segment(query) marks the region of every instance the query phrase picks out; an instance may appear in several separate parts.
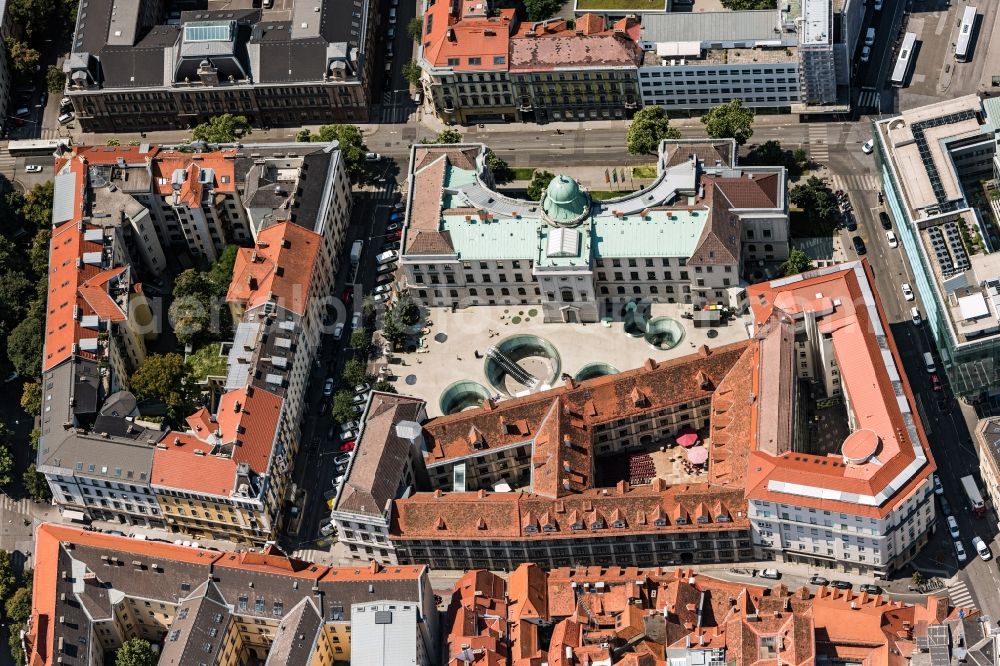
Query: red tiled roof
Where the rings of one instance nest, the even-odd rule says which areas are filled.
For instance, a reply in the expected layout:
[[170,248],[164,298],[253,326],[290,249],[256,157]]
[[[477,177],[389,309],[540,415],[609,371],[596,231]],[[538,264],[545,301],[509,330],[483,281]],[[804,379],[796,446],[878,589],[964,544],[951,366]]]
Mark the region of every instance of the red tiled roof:
[[[516,25],[516,13],[514,9],[502,9],[499,16],[490,17],[485,14],[485,2],[441,2],[430,3],[423,18],[422,57],[435,68],[449,68],[458,71],[506,71],[511,29]],[[471,58],[480,58],[477,65]]]
[[217,420],[224,443],[236,442],[232,458],[236,463],[247,462],[251,469],[259,473],[265,472],[272,452],[283,402],[281,398],[260,388],[247,388],[229,391],[221,397],[217,414]]
[[151,476],[151,481],[153,485],[199,493],[221,496],[228,496],[232,493],[236,479],[236,463],[233,459],[210,455],[213,447],[186,433],[174,433],[163,439],[154,452]]
[[314,232],[289,222],[281,222],[260,231],[255,248],[240,248],[235,262],[233,278],[227,296],[227,300],[243,303],[248,310],[272,301],[284,308],[304,316],[322,238]]

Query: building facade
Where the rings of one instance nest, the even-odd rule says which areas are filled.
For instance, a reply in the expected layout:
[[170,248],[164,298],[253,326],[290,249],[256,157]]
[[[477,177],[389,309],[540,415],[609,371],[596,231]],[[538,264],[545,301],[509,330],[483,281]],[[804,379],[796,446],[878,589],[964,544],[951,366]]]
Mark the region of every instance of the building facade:
[[788,256],[788,218],[783,168],[736,167],[732,141],[666,142],[661,148],[656,182],[642,190],[608,201],[596,202],[572,179],[563,175],[553,179],[540,203],[506,197],[493,190],[493,177],[485,163],[486,147],[477,145],[439,147],[413,146],[411,158],[411,189],[404,228],[401,264],[410,293],[428,305],[467,307],[483,304],[533,304],[542,306],[545,321],[597,321],[611,305],[633,299],[704,306],[714,304],[741,311],[746,305],[744,275],[759,269],[761,262],[776,266]]
[[996,417],[980,420],[975,432],[979,463],[979,470],[986,502],[991,503],[994,508],[1000,505],[1000,421]]
[[945,370],[951,391],[972,403],[995,393],[1000,382],[1000,305],[996,278],[1000,267],[1000,255],[995,254],[988,231],[992,212],[974,203],[981,198],[966,194],[967,184],[993,178],[1000,108],[994,100],[970,95],[915,109],[873,124],[874,152],[888,210],[894,222],[907,261],[914,276],[913,287],[921,295],[922,317],[936,344],[938,367]]
[[139,1],[124,14],[111,0],[102,0],[79,11],[72,50],[62,66],[67,76],[66,89],[82,131],[103,132],[188,128],[222,113],[242,114],[255,126],[296,126],[326,122],[366,122],[371,101],[371,80],[380,13],[377,6],[365,1],[351,7],[349,16],[340,16],[346,10],[332,1],[232,8],[226,10],[166,11],[161,3],[150,0]]

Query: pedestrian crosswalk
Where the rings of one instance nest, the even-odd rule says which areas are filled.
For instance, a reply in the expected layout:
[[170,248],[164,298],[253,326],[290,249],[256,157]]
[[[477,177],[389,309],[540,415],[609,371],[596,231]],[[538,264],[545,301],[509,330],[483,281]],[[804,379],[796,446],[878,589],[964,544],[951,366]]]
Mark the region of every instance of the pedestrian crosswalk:
[[863,174],[834,175],[830,177],[831,189],[836,190],[843,190],[848,192],[857,191],[871,191],[880,189],[881,187],[878,177],[873,174]]
[[958,607],[975,609],[976,605],[973,597],[966,584],[960,580],[946,585],[946,587],[953,606]]
[[24,515],[28,514],[29,499],[15,500],[5,494],[0,493],[0,514],[4,514],[11,512]]
[[881,107],[881,91],[870,89],[862,89],[860,92],[857,105],[859,110],[864,109],[874,109],[879,110]]
[[819,164],[826,164],[829,160],[829,145],[827,139],[827,126],[824,124],[817,124],[808,126],[809,157],[812,161]]

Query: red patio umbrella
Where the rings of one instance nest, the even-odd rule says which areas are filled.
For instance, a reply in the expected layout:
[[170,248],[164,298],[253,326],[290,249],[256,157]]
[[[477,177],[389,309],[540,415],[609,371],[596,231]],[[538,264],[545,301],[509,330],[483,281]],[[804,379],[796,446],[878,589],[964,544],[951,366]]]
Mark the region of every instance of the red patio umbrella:
[[688,461],[693,464],[700,465],[706,463],[708,459],[708,450],[703,446],[696,446],[688,450],[687,455]]
[[687,448],[691,447],[698,443],[699,439],[697,432],[688,426],[679,431],[675,438],[677,443],[681,446]]

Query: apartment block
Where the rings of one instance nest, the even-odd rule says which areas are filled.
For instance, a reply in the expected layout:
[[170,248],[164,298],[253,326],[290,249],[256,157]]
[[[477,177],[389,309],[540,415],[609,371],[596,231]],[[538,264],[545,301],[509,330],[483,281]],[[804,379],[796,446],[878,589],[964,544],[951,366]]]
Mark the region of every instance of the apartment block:
[[776,266],[788,256],[788,221],[784,169],[779,167],[737,167],[733,140],[664,141],[658,156],[658,177],[651,186],[610,201],[595,201],[572,177],[558,176],[551,182],[540,203],[508,197],[495,191],[483,145],[433,146],[416,145],[411,150],[410,183],[400,264],[412,294],[429,305],[447,307],[505,304],[541,305],[545,321],[598,321],[610,303],[638,299],[645,301],[725,306],[739,311],[746,307],[744,275],[759,269],[762,262]]
[[[316,354],[351,205],[346,173],[335,145],[276,145],[200,154],[144,145],[124,148],[78,147],[58,162],[53,212],[54,232],[50,263],[55,268],[50,286],[43,366],[45,402],[37,464],[48,480],[59,508],[99,519],[162,527],[187,534],[261,543],[273,536],[286,494],[285,481],[298,448],[298,432],[308,374]],[[167,249],[138,193],[155,202],[151,188],[161,188],[164,200],[177,196],[211,199],[232,220],[245,220],[246,246],[239,251],[228,298],[238,325],[227,355],[228,371],[218,403],[188,416],[186,432],[171,432],[144,418],[128,386],[129,376],[145,360],[145,343],[155,337],[163,323],[155,319],[135,272],[155,277],[166,263]],[[222,248],[197,234],[183,241],[194,257]],[[228,193],[217,196],[208,190],[217,182]],[[155,174],[189,174],[173,181]],[[229,225],[222,226],[226,242],[233,242]],[[204,213],[210,206],[191,206]]]
[[975,432],[976,446],[978,453],[980,475],[987,502],[992,503],[993,507],[1000,506],[1000,419],[992,417],[980,421]]
[[[271,545],[258,552],[224,552],[102,534],[46,523],[36,531],[33,610],[25,641],[29,662],[40,666],[105,663],[104,656],[135,636],[161,645],[160,663],[201,663],[222,666],[251,663],[325,666],[352,661],[354,646],[368,655],[370,632],[365,613],[373,606],[388,607],[400,619],[403,613],[390,607],[407,607],[408,632],[397,636],[426,657],[419,664],[438,663],[438,618],[426,566],[383,568],[374,563],[361,568],[332,568],[289,558]],[[353,639],[356,629],[362,637]]]
[[66,76],[66,94],[70,97],[81,129],[88,132],[138,131],[188,128],[223,113],[245,115],[253,126],[296,126],[329,122],[366,122],[371,101],[371,88],[380,16],[377,5],[361,0],[356,3],[321,2],[211,3],[199,8],[171,5],[155,0],[137,0],[125,12],[112,0],[98,0],[81,7],[76,22],[72,50],[62,66]]

